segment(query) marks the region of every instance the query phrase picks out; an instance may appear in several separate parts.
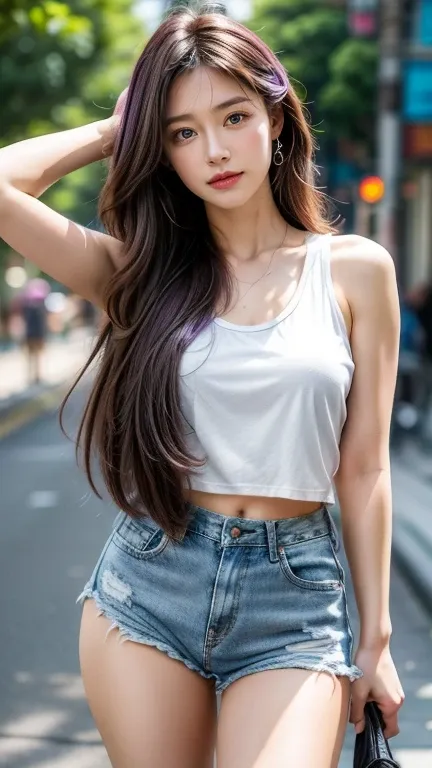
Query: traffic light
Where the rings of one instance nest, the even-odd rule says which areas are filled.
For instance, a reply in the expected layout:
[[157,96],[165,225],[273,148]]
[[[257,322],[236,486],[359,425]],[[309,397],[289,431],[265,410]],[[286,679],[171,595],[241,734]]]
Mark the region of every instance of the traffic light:
[[372,204],[379,202],[383,197],[385,193],[385,187],[383,179],[378,176],[369,176],[362,179],[359,185],[359,196],[364,202]]

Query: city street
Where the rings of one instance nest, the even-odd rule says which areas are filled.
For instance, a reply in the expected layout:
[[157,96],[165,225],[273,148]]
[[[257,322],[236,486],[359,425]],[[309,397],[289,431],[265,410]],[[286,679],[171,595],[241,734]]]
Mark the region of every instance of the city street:
[[[82,472],[75,466],[74,443],[67,441],[60,431],[57,414],[50,411],[0,441],[1,532],[0,551],[0,610],[2,619],[0,627],[0,764],[13,768],[108,768],[109,764],[86,705],[79,673],[77,646],[80,609],[76,600],[110,529],[115,510],[92,495]],[[400,716],[401,734],[392,743],[403,768],[432,768],[432,624],[397,571],[393,568],[392,583],[393,652],[406,694],[406,702]],[[70,404],[66,421],[72,434],[84,399],[82,392]],[[353,738],[350,726],[341,768],[351,768]]]

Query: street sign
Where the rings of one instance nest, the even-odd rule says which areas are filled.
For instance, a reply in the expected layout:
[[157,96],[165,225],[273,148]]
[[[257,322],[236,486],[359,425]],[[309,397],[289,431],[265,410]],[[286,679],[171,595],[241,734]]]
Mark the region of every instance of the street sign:
[[377,33],[378,0],[348,0],[348,23],[351,34],[356,37],[374,37]]
[[417,39],[420,44],[426,47],[432,46],[432,0],[420,0],[420,7],[418,17],[418,30]]
[[403,110],[405,120],[414,123],[432,123],[432,60],[407,60],[404,66],[404,87]]

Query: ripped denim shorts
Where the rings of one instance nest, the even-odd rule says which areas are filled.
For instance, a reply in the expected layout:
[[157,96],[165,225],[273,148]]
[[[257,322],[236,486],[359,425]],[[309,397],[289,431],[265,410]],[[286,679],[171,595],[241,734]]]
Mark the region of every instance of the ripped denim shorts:
[[337,557],[338,535],[326,506],[304,516],[279,520],[257,520],[225,516],[189,503],[190,519],[179,541],[170,541],[162,529],[149,518],[134,520],[121,511],[91,577],[78,600],[94,598],[101,613],[107,617],[123,638],[156,647],[206,678],[214,679],[217,694],[244,675],[276,668],[299,668],[325,672],[355,680],[363,674],[351,661],[353,639],[347,609],[343,570]]

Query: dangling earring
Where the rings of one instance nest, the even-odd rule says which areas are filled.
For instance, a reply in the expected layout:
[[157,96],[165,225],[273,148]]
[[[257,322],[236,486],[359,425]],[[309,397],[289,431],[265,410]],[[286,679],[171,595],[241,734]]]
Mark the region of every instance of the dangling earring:
[[277,147],[273,157],[273,161],[276,166],[281,166],[284,161],[284,157],[281,151],[282,145],[282,144],[279,140],[279,138],[277,138]]

